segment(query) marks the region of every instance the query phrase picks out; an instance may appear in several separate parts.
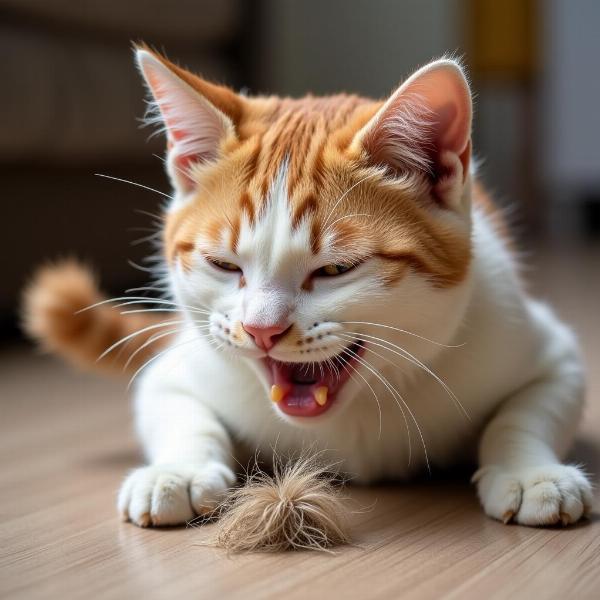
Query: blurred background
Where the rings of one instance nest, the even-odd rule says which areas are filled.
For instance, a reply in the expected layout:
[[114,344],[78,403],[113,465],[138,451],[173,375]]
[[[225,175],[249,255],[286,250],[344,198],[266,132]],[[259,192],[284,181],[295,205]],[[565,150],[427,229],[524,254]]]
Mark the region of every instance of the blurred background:
[[[589,372],[588,403],[570,460],[595,475],[595,509],[588,522],[565,531],[505,527],[484,518],[464,473],[455,472],[455,482],[427,482],[426,487],[364,489],[356,504],[358,545],[333,563],[333,571],[367,577],[358,589],[350,576],[345,585],[356,596],[362,588],[390,598],[386,565],[400,566],[402,594],[447,595],[464,598],[597,598],[597,586],[600,531],[600,73],[600,0],[0,0],[0,191],[2,202],[0,241],[0,598],[130,597],[132,588],[145,598],[172,598],[174,582],[198,597],[224,597],[241,580],[243,597],[281,594],[283,587],[260,575],[269,571],[286,578],[293,597],[305,596],[300,573],[317,582],[320,571],[302,558],[302,568],[278,563],[223,561],[207,547],[197,526],[158,534],[117,523],[113,498],[125,472],[141,461],[131,426],[124,379],[116,381],[70,369],[55,357],[40,356],[24,343],[18,325],[18,300],[24,284],[38,264],[59,256],[78,256],[94,266],[111,297],[149,280],[149,274],[127,261],[142,265],[152,246],[134,241],[149,235],[163,199],[158,193],[93,175],[98,172],[169,192],[161,163],[165,142],[139,126],[145,109],[143,88],[132,59],[131,42],[143,40],[201,75],[252,93],[301,95],[348,91],[382,98],[419,66],[446,53],[463,58],[475,92],[474,140],[480,178],[507,213],[530,290],[550,303],[578,333]],[[331,562],[320,579],[331,589]],[[356,561],[380,568],[357,573]],[[196,577],[209,572],[210,584]],[[363,553],[378,552],[365,563]],[[312,557],[322,568],[324,555]]]
[[143,40],[167,52],[169,57],[207,77],[253,93],[298,94],[353,91],[379,98],[387,94],[416,67],[447,52],[464,58],[476,93],[475,150],[481,163],[480,176],[507,211],[527,261],[550,277],[559,266],[567,280],[546,279],[549,289],[560,287],[565,295],[564,309],[576,316],[582,300],[576,285],[583,284],[595,320],[600,264],[597,241],[600,230],[600,81],[597,60],[600,55],[600,2],[591,0],[171,0],[50,0],[0,0],[0,82],[0,172],[4,207],[1,246],[0,327],[3,340],[18,336],[16,306],[20,289],[35,265],[50,257],[76,255],[95,264],[108,291],[118,293],[149,278],[131,266],[128,259],[139,263],[149,247],[131,242],[144,236],[153,219],[140,211],[154,212],[160,208],[160,195],[93,175],[98,172],[169,191],[160,161],[164,143],[139,126],[144,110],[143,89],[132,62],[131,40]]

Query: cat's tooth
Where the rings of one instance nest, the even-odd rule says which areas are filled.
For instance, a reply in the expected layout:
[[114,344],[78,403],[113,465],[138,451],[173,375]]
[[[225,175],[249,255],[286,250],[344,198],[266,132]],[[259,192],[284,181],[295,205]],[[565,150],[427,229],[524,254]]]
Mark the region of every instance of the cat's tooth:
[[328,387],[324,386],[317,387],[313,392],[315,400],[319,406],[323,406],[327,403],[328,393]]
[[276,403],[279,403],[284,398],[285,392],[284,394],[284,389],[280,386],[276,384],[275,384],[273,385],[272,385],[270,394],[271,396],[271,400]]

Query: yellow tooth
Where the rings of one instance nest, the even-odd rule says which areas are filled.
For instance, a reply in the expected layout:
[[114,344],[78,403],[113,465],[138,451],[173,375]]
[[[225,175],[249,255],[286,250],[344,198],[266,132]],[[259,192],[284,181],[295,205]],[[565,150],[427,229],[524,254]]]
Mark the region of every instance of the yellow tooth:
[[282,387],[276,384],[274,384],[271,388],[271,398],[273,402],[278,403],[283,399],[284,395],[284,391]]
[[328,387],[324,386],[320,386],[314,390],[314,396],[316,401],[319,406],[323,406],[326,404],[328,395]]

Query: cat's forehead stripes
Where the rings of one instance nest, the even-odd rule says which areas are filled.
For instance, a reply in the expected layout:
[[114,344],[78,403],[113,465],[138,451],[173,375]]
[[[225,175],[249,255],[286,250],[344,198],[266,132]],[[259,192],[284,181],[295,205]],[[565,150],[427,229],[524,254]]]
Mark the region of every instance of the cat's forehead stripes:
[[252,154],[253,168],[249,169],[248,187],[255,190],[259,199],[265,201],[269,189],[285,161],[287,165],[287,190],[290,201],[297,199],[296,190],[304,184],[316,192],[323,178],[324,154],[343,150],[352,136],[343,134],[345,127],[354,133],[376,110],[380,103],[352,96],[339,95],[326,98],[282,99],[273,103],[273,99],[257,100],[257,111],[248,115],[240,124],[240,145],[251,139],[253,143]]
[[191,268],[191,257],[199,238],[206,240],[216,251],[223,247],[234,253],[239,252],[242,243],[270,223],[269,211],[277,207],[287,220],[284,240],[298,232],[306,239],[305,250],[315,256],[332,245],[340,260],[349,257],[354,259],[376,255],[384,259],[380,278],[390,286],[401,279],[408,267],[428,276],[440,286],[451,286],[464,280],[470,261],[470,245],[468,237],[450,229],[446,230],[417,200],[422,190],[412,187],[381,185],[381,177],[369,178],[359,182],[370,173],[358,165],[358,158],[349,152],[351,138],[375,112],[380,103],[349,96],[336,96],[328,98],[308,98],[300,100],[254,99],[249,103],[253,110],[239,119],[239,132],[236,139],[226,140],[222,148],[222,158],[215,163],[199,167],[197,171],[198,190],[192,200],[168,216],[165,238],[168,260],[179,257],[184,268]]
[[[187,218],[197,209],[201,209],[205,217],[218,221],[206,226],[204,231],[216,242],[219,238],[221,229],[231,228],[233,242],[237,239],[237,224],[241,217],[246,219],[250,226],[254,226],[265,207],[271,188],[284,165],[286,172],[286,195],[295,228],[305,218],[317,219],[319,210],[325,212],[325,199],[320,192],[324,182],[326,164],[332,157],[339,158],[355,131],[372,115],[379,103],[352,96],[335,96],[330,98],[280,99],[254,99],[251,105],[255,109],[240,117],[238,137],[223,144],[223,160],[207,169],[198,169],[202,186],[197,195],[195,206],[184,207],[183,212],[188,213]],[[316,249],[319,245],[316,235],[318,228],[314,225],[312,247]],[[178,217],[172,220],[180,222],[185,219]],[[217,202],[219,206],[208,206],[212,202]],[[349,131],[344,135],[345,126]]]

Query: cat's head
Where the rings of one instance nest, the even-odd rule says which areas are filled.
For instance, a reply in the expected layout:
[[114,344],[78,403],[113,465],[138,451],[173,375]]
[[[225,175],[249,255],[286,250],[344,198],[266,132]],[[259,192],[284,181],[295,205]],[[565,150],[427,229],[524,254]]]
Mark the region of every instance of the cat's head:
[[470,264],[470,205],[471,95],[459,63],[444,59],[428,64],[403,83],[385,102],[344,95],[320,98],[247,97],[193,75],[147,49],[137,50],[137,62],[155,102],[156,118],[164,127],[168,143],[166,165],[175,192],[165,218],[164,247],[173,293],[194,326],[218,348],[248,360],[265,385],[265,403],[270,395],[275,411],[291,421],[314,424],[338,414],[336,409],[370,394],[368,386],[387,361],[409,370],[441,349],[427,338],[446,343],[458,325],[466,302]]

